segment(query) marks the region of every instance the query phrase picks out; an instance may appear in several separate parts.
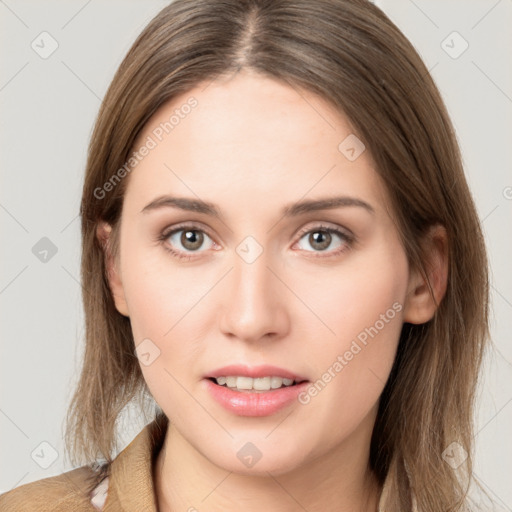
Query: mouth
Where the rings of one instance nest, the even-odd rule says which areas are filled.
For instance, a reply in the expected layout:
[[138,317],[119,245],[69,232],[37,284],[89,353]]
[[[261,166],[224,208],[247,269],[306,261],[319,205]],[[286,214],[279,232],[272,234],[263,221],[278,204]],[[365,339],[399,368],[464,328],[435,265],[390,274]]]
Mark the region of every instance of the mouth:
[[298,397],[311,382],[305,377],[288,370],[276,366],[268,365],[250,366],[238,364],[221,367],[204,376],[205,387],[211,398],[229,412],[238,416],[259,417],[267,416],[277,413],[282,410],[299,404]]
[[225,375],[227,376],[209,377],[207,379],[219,386],[243,393],[266,393],[279,390],[285,388],[293,387],[308,381],[300,378],[292,379],[275,375],[271,375],[260,377],[252,377],[241,375]]

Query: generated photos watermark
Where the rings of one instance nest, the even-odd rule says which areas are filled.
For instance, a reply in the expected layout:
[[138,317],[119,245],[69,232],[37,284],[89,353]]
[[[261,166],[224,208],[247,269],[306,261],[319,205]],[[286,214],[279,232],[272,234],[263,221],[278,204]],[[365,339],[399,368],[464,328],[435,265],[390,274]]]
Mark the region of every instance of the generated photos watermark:
[[374,324],[361,331],[352,341],[349,348],[342,354],[338,355],[336,359],[322,375],[319,379],[312,383],[303,391],[298,396],[298,400],[301,404],[306,405],[310,403],[312,398],[318,395],[354,358],[358,354],[368,345],[369,341],[379,334],[390,321],[403,309],[403,305],[396,301],[385,313],[381,314]]
[[193,108],[197,107],[198,101],[195,97],[191,97],[186,100],[188,101],[174,110],[174,112],[167,121],[161,122],[157,127],[153,129],[151,135],[147,136],[145,141],[137,150],[133,151],[131,155],[127,160],[102,186],[95,189],[93,194],[96,199],[101,200],[105,198],[107,193],[112,191],[121,181],[125,177],[130,174],[139,163],[170,133],[191,113]]

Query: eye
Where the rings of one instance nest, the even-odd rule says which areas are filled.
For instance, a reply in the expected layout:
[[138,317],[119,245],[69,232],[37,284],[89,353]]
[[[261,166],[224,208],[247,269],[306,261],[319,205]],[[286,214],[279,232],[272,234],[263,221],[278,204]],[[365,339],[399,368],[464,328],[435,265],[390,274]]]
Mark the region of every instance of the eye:
[[[195,253],[202,253],[201,248],[210,249],[216,245],[207,233],[202,229],[194,225],[177,226],[170,230],[165,230],[158,238],[165,249],[178,259],[190,260],[196,257]],[[355,240],[354,236],[339,229],[321,225],[311,229],[303,230],[299,235],[301,239],[297,243],[299,247],[307,252],[320,253],[327,253],[326,256],[322,255],[314,256],[317,257],[322,257],[334,256],[346,251],[351,248]],[[312,251],[304,248],[301,243],[302,239],[314,249]]]
[[[309,229],[300,233],[301,238],[298,243],[299,247],[301,240],[305,240],[313,249],[313,251],[306,250],[307,252],[328,252],[328,256],[336,255],[350,249],[354,241],[354,237],[338,229],[325,226],[318,226],[312,229]],[[332,248],[334,242],[334,250],[326,250],[330,247]],[[336,245],[336,239],[340,240]],[[302,249],[305,247],[300,247]]]
[[164,248],[170,252],[176,257],[180,259],[192,259],[194,255],[186,253],[193,253],[200,252],[201,247],[205,244],[205,241],[210,240],[211,244],[209,248],[211,248],[214,244],[213,240],[201,229],[195,226],[191,225],[172,229],[171,231],[166,231],[158,238],[163,242]]

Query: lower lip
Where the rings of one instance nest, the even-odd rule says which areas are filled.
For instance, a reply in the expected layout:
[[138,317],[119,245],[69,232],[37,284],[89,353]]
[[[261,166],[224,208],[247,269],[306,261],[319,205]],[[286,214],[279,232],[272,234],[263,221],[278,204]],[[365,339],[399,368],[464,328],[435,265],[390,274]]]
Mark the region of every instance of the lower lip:
[[217,384],[208,379],[205,379],[206,385],[209,392],[216,401],[227,410],[237,415],[259,417],[274,414],[289,405],[294,401],[298,402],[298,395],[306,388],[309,383],[305,382],[291,386],[281,388],[266,392],[252,392],[234,391],[229,388]]

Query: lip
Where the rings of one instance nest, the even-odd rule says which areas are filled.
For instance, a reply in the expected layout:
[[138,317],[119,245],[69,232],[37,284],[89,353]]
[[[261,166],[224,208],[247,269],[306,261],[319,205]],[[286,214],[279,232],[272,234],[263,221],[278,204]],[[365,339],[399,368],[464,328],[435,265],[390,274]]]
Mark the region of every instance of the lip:
[[[203,381],[210,396],[226,410],[239,416],[246,416],[259,417],[271,415],[290,405],[294,402],[298,404],[298,395],[306,388],[309,383],[307,379],[300,375],[280,367],[269,365],[250,366],[244,365],[229,365],[216,369],[205,376]],[[234,391],[224,386],[220,386],[210,379],[223,376],[243,376],[255,378],[273,376],[294,380],[297,384],[265,392]]]
[[268,416],[277,412],[293,403],[299,404],[298,396],[309,384],[308,380],[302,383],[265,392],[249,392],[235,391],[223,386],[221,386],[208,379],[203,379],[208,392],[213,399],[228,411],[239,416],[246,416],[257,417]]
[[241,365],[230,365],[219,368],[206,375],[205,378],[215,378],[223,376],[245,376],[254,378],[272,376],[291,379],[298,383],[308,380],[304,377],[282,368],[270,365],[263,365],[253,366]]

